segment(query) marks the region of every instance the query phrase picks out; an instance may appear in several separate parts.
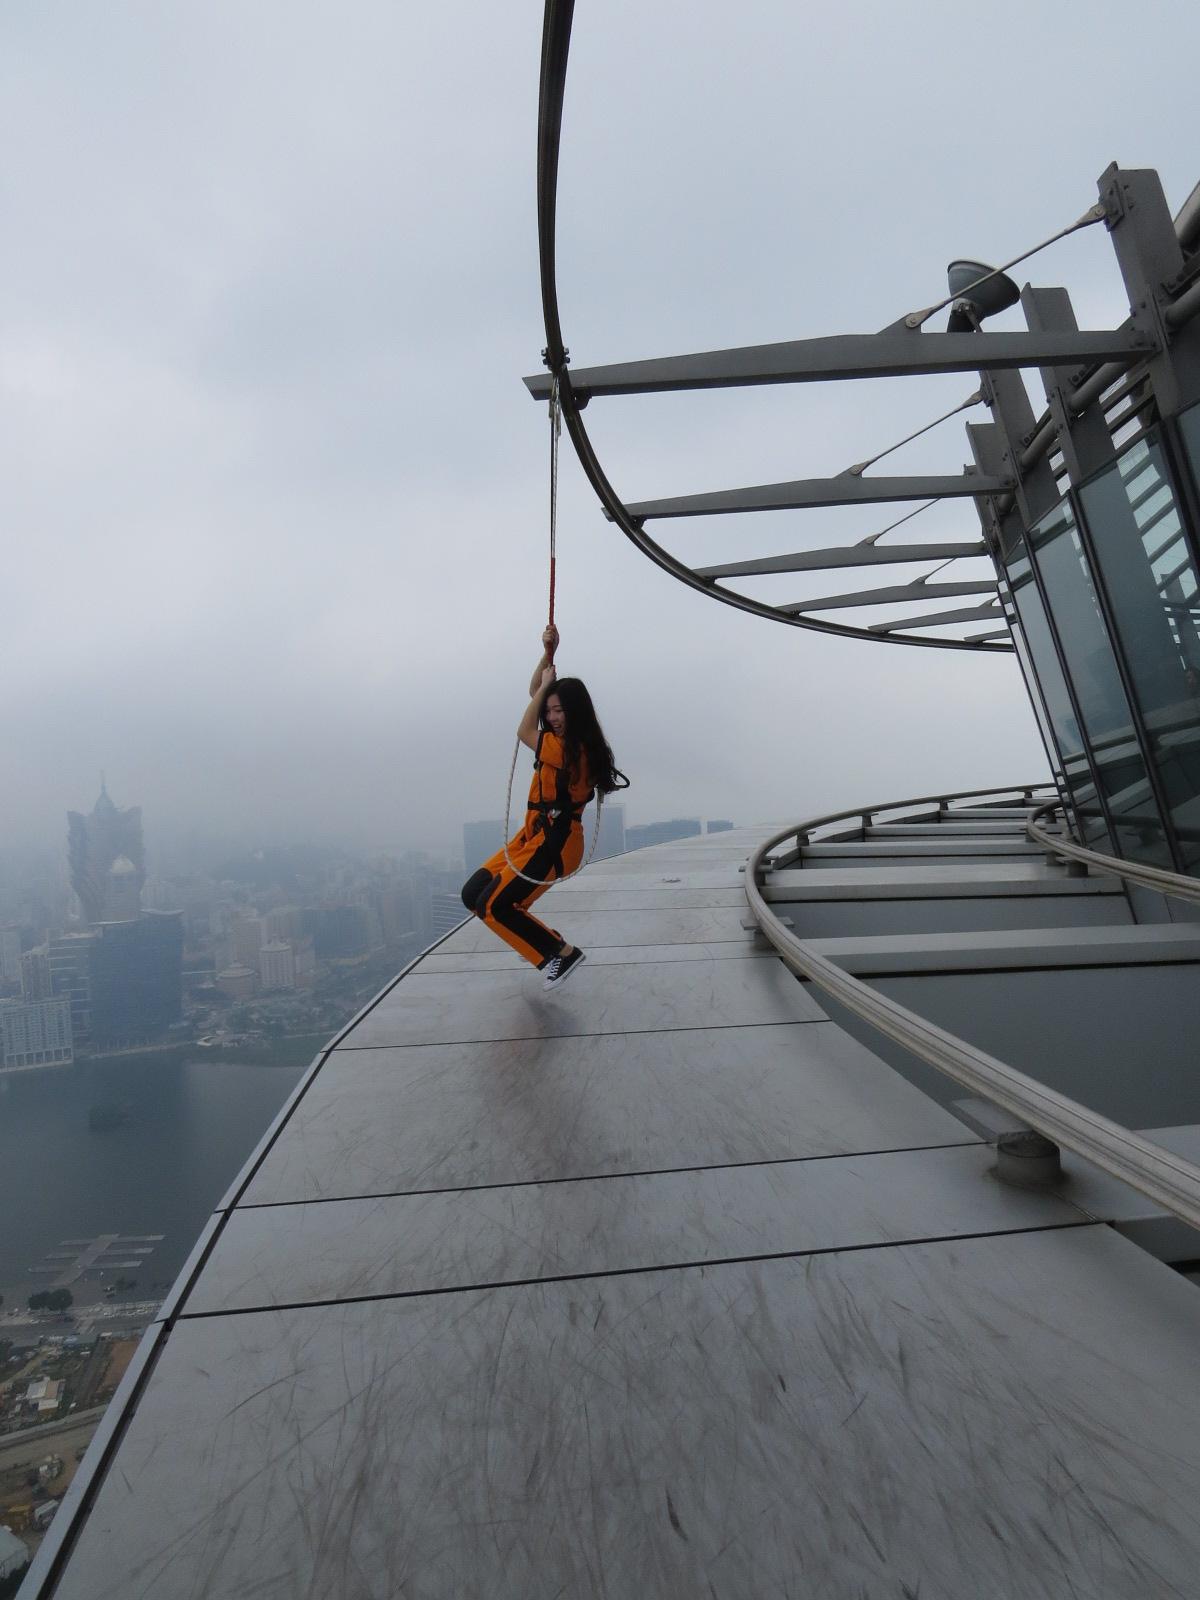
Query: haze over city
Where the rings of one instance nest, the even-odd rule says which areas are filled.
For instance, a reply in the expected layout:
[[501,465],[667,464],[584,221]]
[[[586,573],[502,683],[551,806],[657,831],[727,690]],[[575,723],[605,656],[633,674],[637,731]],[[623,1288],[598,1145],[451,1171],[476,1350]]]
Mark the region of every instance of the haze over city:
[[[144,807],[149,849],[188,837],[455,851],[462,821],[496,815],[546,604],[547,431],[521,384],[544,345],[538,289],[533,169],[540,7],[507,5],[460,12],[392,6],[112,7],[62,16],[24,3],[8,9],[2,75],[6,217],[0,452],[7,534],[4,843],[62,849],[65,809],[90,805],[102,770],[120,802]],[[964,252],[1002,261],[1080,215],[1109,157],[1157,166],[1176,205],[1191,186],[1191,85],[1187,51],[1139,59],[1156,30],[1141,29],[1121,60],[1125,113],[1102,149],[1093,124],[1065,120],[1054,165],[1044,162],[1041,118],[984,113],[974,61],[1020,75],[1027,107],[1058,96],[1068,36],[1077,81],[1109,82],[1119,6],[1097,5],[1085,35],[1068,15],[1018,3],[998,37],[958,7],[854,4],[827,15],[776,3],[727,6],[620,4],[580,11],[564,125],[558,279],[575,363],[880,326],[944,293],[944,262]],[[1040,776],[1046,765],[1015,663],[811,636],[709,604],[652,567],[608,525],[565,446],[559,560],[560,664],[590,681],[640,823],[683,812],[755,821],[914,790]],[[961,399],[968,382],[951,378],[643,398],[593,406],[588,420],[617,488],[628,497],[840,471]],[[1032,264],[1044,281],[1069,281],[1084,324],[1117,322],[1126,308],[1105,240],[1093,229]],[[831,542],[887,519],[836,512],[753,518],[755,548]],[[897,471],[955,470],[967,454],[958,419],[896,457]],[[668,542],[696,561],[730,542],[697,522],[671,529]],[[977,536],[973,511],[950,509],[938,526]],[[1161,3],[1148,9],[1178,27],[1191,13]]]

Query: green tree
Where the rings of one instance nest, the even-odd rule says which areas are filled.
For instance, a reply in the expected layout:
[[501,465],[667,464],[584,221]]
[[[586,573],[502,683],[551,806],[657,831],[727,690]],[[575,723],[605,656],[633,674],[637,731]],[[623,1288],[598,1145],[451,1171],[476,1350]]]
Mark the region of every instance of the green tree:
[[65,1287],[36,1292],[28,1297],[28,1307],[33,1310],[44,1309],[58,1311],[64,1311],[73,1304],[73,1295]]

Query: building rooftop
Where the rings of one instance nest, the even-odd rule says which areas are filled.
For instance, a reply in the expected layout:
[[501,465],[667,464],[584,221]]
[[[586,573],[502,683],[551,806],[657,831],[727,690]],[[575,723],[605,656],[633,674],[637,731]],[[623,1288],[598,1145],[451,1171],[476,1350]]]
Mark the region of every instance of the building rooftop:
[[[1128,1209],[1128,1192],[1078,1162],[1057,1191],[1003,1185],[994,1174],[994,1150],[950,1105],[936,1102],[837,1021],[748,926],[740,868],[767,830],[741,830],[622,855],[554,890],[547,909],[589,953],[569,987],[552,994],[478,923],[467,922],[428,951],[319,1057],[227,1196],[141,1349],[42,1556],[30,1592],[66,1600],[175,1596],[764,1596],[773,1594],[1186,1594],[1199,1564],[1200,1400],[1193,1382],[1200,1300],[1194,1287],[1109,1224]],[[1055,903],[1072,935],[1073,919],[1111,901],[1117,926],[1129,923],[1124,899],[1047,866],[1019,837],[981,825],[936,842],[948,853],[928,869],[945,885],[961,844],[1002,840],[1019,874],[966,858],[956,896],[959,911],[990,898]],[[862,840],[857,899],[894,905],[901,871]],[[807,860],[812,879],[831,869],[826,903],[853,907],[835,866]],[[817,895],[810,882],[789,908],[799,920]],[[901,855],[924,836],[897,831]]]

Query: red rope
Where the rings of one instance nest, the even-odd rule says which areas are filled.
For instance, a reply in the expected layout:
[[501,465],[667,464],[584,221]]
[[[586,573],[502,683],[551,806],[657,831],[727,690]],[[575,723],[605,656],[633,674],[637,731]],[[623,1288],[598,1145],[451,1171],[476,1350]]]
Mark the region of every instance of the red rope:
[[[550,549],[549,572],[549,609],[548,626],[553,629],[555,622],[556,558],[556,530],[558,443],[560,424],[559,395],[559,385],[557,375],[553,381],[549,406],[551,455],[550,468]],[[553,663],[554,650],[552,645],[547,652],[549,660]]]

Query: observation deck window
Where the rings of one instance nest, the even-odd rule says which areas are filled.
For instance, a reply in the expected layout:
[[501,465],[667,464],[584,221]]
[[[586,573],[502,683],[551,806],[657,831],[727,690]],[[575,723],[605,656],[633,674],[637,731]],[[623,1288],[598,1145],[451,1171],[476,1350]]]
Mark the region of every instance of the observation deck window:
[[[1031,689],[1035,707],[1044,706],[1052,746],[1057,747],[1060,777],[1069,794],[1083,842],[1107,847],[1107,828],[1084,743],[1034,576],[1023,537],[1008,562],[1007,577],[1019,624],[1012,631],[1018,657],[1027,676],[1032,678]],[[1039,714],[1044,739],[1048,732]]]
[[1167,458],[1160,442],[1144,438],[1080,490],[1081,506],[1150,752],[1186,870],[1200,866],[1200,581],[1184,530]]
[[1174,864],[1101,608],[1093,575],[1079,535],[1071,502],[1065,501],[1053,508],[1031,531],[1031,544],[1083,727],[1082,731],[1092,752],[1094,770],[1116,832],[1119,852],[1127,857],[1171,869]]

